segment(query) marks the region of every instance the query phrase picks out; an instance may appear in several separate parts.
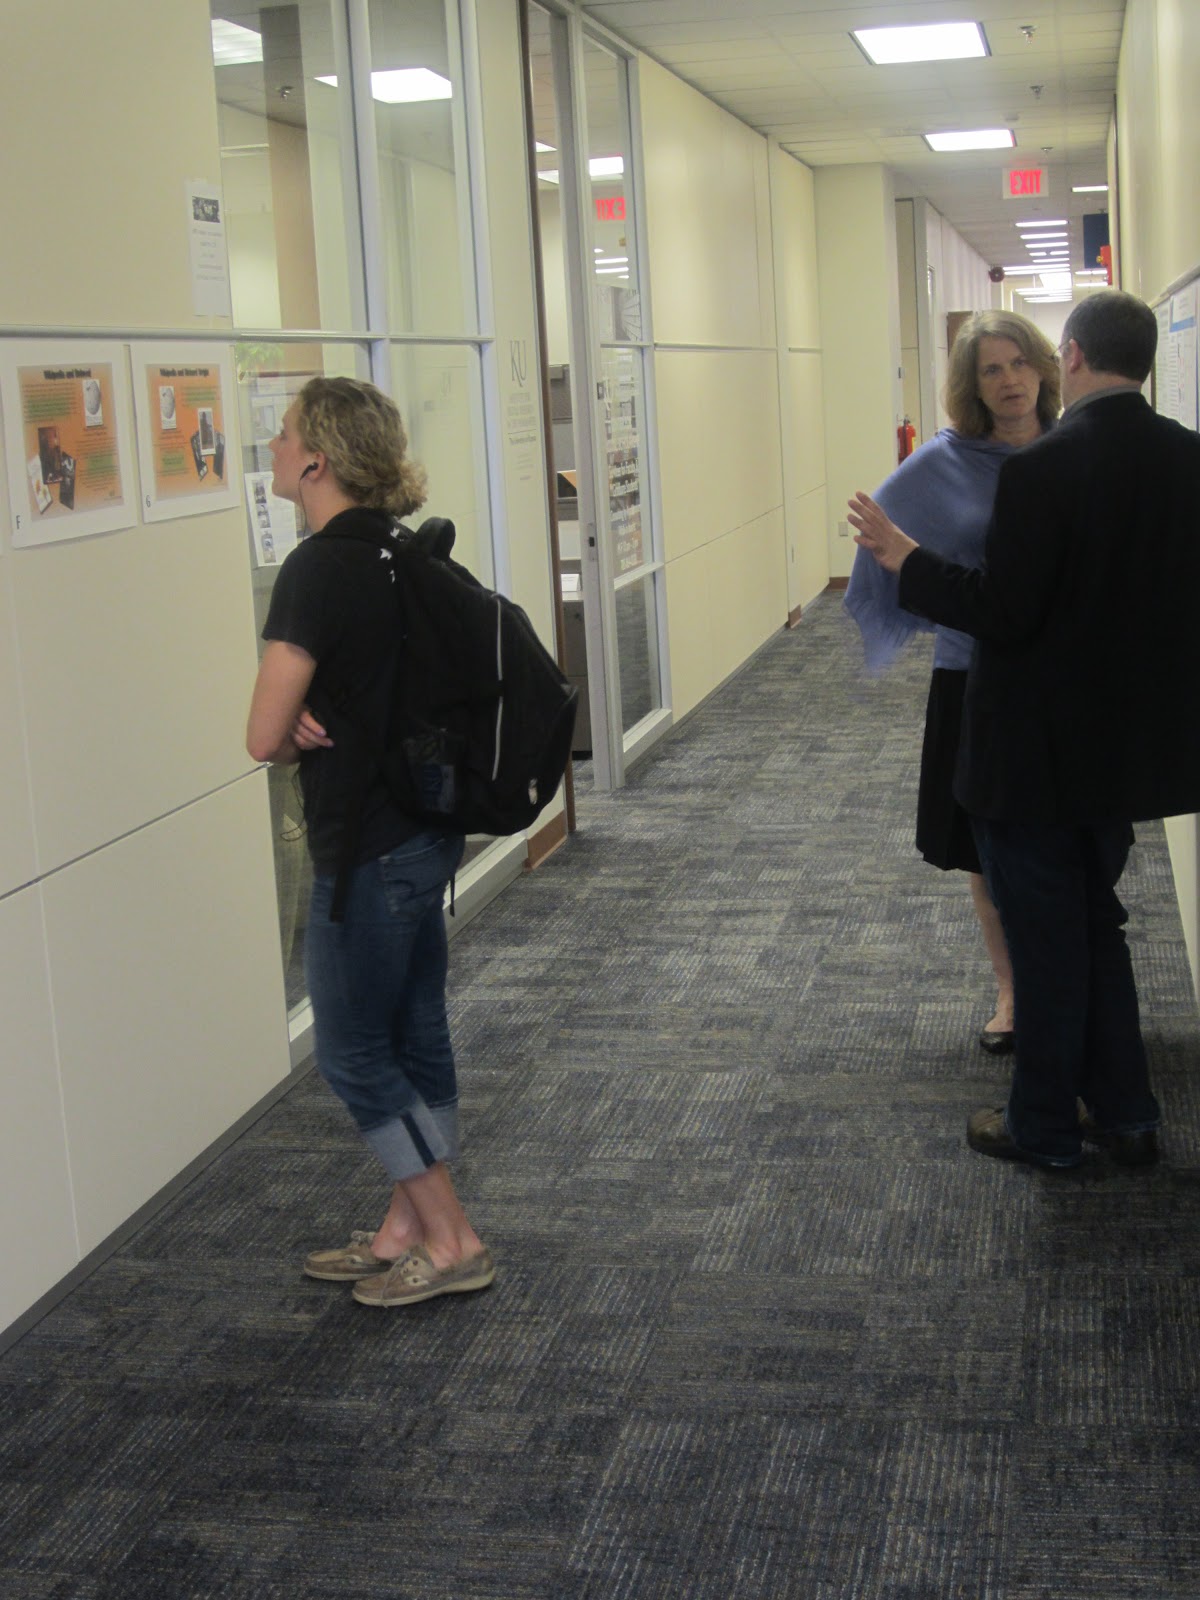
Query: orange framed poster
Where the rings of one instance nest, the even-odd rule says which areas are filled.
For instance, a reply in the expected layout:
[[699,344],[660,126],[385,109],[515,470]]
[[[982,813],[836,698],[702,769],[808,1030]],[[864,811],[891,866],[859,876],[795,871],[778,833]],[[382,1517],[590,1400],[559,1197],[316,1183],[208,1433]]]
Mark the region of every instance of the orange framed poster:
[[222,346],[199,344],[144,344],[134,347],[134,398],[141,477],[142,515],[151,522],[231,507],[240,503],[240,471],[234,483],[237,450],[233,432],[232,381],[228,358]]
[[134,526],[138,519],[128,439],[129,399],[124,346],[88,341],[57,344],[20,341],[5,346],[0,381],[8,456],[13,545],[19,549]]

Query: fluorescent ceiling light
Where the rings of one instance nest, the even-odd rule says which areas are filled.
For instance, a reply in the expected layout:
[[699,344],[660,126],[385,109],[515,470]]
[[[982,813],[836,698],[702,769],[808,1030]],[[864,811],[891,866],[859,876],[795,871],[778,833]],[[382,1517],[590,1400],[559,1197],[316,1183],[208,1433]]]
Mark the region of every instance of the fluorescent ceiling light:
[[539,141],[535,141],[535,153],[553,153],[557,148],[544,143]]
[[1047,292],[1058,293],[1069,292],[1071,288],[1071,275],[1069,271],[1049,271],[1042,274],[1042,286]]
[[[425,68],[410,68],[374,71],[371,74],[372,97],[377,101],[388,104],[417,103],[450,99],[453,91],[450,81],[443,76]],[[337,88],[337,76],[321,76],[316,81]]]
[[1024,229],[1019,232],[1023,241],[1043,242],[1064,240],[1069,237],[1069,233],[1053,229],[1037,230]]
[[1020,276],[1032,276],[1037,274],[1041,270],[1037,266],[1023,265],[1006,266],[1001,269],[1007,277]]
[[600,256],[594,264],[598,266],[610,266],[617,265],[624,266],[628,264],[628,256]]
[[873,64],[882,65],[983,57],[990,53],[981,25],[974,22],[952,22],[924,25],[911,25],[857,29],[851,31],[851,36]]
[[595,269],[597,275],[614,274],[628,275],[628,268],[616,266],[597,266]]
[[214,64],[219,67],[240,64],[261,63],[263,59],[261,34],[219,17],[212,17],[211,22],[212,49]]
[[1075,276],[1077,278],[1087,278],[1101,276],[1107,278],[1107,269],[1102,267],[1089,269],[1077,269]]
[[[592,158],[589,162],[589,175],[595,181],[622,175],[624,170],[623,157],[617,156]],[[538,179],[554,184],[558,184],[560,175],[558,169],[538,170]]]
[[1024,221],[1020,221],[1015,224],[1019,231],[1026,229],[1034,230],[1041,229],[1067,227],[1067,219],[1031,219]]
[[933,133],[925,133],[923,137],[932,150],[939,152],[955,152],[975,150],[1011,148],[1015,146],[1015,139],[1010,129],[1001,128]]
[[1109,186],[1106,182],[1102,184],[1072,186],[1072,192],[1077,193],[1097,193],[1108,192]]

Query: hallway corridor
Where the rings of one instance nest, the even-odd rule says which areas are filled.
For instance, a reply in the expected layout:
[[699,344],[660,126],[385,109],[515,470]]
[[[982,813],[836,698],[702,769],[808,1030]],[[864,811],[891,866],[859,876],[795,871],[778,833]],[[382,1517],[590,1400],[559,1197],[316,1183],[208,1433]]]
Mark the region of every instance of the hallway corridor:
[[499,1267],[492,1290],[382,1314],[300,1274],[304,1251],[378,1220],[384,1189],[339,1105],[312,1073],[0,1360],[0,1590],[6,1600],[1176,1600],[1200,1596],[1200,1181],[1199,1032],[1161,825],[1142,826],[1124,887],[1153,1075],[1164,1108],[1163,1165],[1143,1175],[1096,1158],[1064,1177],[979,1159],[964,1146],[966,1114],[1005,1097],[1006,1070],[974,1046],[993,994],[964,882],[922,865],[910,844],[928,648],[878,682],[860,675],[856,634],[829,593],[636,768],[625,791],[582,801],[579,835],[454,937],[451,998],[468,1151],[455,1180]]

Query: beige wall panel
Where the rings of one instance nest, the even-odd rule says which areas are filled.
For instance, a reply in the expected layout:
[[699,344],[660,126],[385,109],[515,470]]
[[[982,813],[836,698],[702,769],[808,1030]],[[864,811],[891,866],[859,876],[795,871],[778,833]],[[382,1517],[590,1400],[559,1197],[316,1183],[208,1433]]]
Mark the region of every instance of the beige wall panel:
[[917,321],[916,244],[914,230],[914,202],[910,199],[896,202],[896,223],[900,332],[902,347],[915,347],[917,343]]
[[[1125,13],[1117,92],[1121,288],[1154,300],[1170,283],[1200,267],[1200,213],[1193,200],[1200,188],[1200,143],[1196,136],[1195,84],[1200,78],[1200,10],[1192,0],[1130,0]],[[1200,818],[1184,817],[1168,820],[1167,828],[1181,917],[1194,980],[1200,995]]]
[[248,697],[257,667],[244,513],[237,509],[12,553],[3,559],[10,565],[25,693],[39,868],[44,873],[248,771],[242,740]]
[[903,403],[899,372],[899,327],[894,200],[890,175],[878,165],[823,167],[815,175],[816,184],[826,436],[826,478],[830,527],[829,563],[832,576],[848,575],[855,550],[845,519],[845,504],[855,489],[874,489],[896,465],[896,429]]
[[[5,46],[0,55],[0,98],[12,147],[0,173],[0,211],[10,222],[0,263],[0,296],[5,320],[13,323],[164,327],[200,325],[192,309],[184,178],[220,179],[209,13],[205,0],[110,0],[86,7],[73,0],[43,0],[5,6]],[[147,47],[152,40],[154,59],[170,70],[148,70]],[[36,138],[18,147],[16,130],[36,130]]]
[[780,262],[784,325],[779,332],[780,342],[789,347],[819,348],[821,339],[818,276],[816,253],[815,193],[812,171],[776,146],[770,152],[776,202],[773,219],[776,241],[776,260]]
[[776,361],[775,352],[659,351],[655,358],[659,445],[665,548],[668,560],[734,531],[783,504]]
[[804,495],[793,504],[790,520],[793,534],[789,557],[791,568],[789,579],[789,597],[803,608],[825,590],[829,581],[828,542],[826,536],[827,498],[825,488],[821,486]]
[[787,358],[787,375],[790,391],[793,436],[791,446],[795,475],[791,487],[795,495],[805,494],[824,484],[826,447],[824,422],[822,356],[815,352],[791,352]]
[[767,146],[765,140],[653,61],[643,56],[638,63],[643,129],[647,230],[655,340],[662,343],[743,346],[758,346],[774,341],[774,317],[770,251]]
[[670,563],[667,573],[668,609],[668,632],[671,668],[672,706],[676,720],[697,706],[715,685],[711,645],[713,626],[711,586],[708,577],[710,558],[708,548],[690,553]]
[[259,772],[63,870],[44,883],[48,950],[62,1070],[67,1136],[81,1252],[86,1254],[218,1137],[289,1072],[287,1029],[271,858],[265,773]]
[[1131,0],[1126,11],[1118,78],[1118,133],[1122,287],[1152,300],[1173,281],[1200,266],[1200,210],[1182,197],[1194,197],[1200,184],[1200,144],[1196,137],[1195,87],[1200,69],[1200,10],[1192,0]]
[[710,547],[709,577],[713,623],[713,688],[743,664],[775,632],[783,628],[788,616],[787,585],[783,532],[783,512],[780,506]]
[[78,1263],[79,1255],[71,1199],[61,1094],[47,975],[45,940],[40,892],[31,888],[0,900],[0,1016],[3,1020],[3,1052],[0,1056],[0,1085],[5,1113],[0,1118],[0,1236],[4,1241],[4,1272],[0,1276],[0,1329],[8,1326]]
[[30,797],[28,758],[25,740],[23,702],[15,638],[15,620],[11,588],[12,560],[0,558],[0,748],[3,752],[3,780],[0,784],[0,896],[32,880],[36,874],[36,857]]
[[1165,824],[1194,989],[1200,1001],[1200,818],[1192,815],[1168,819]]

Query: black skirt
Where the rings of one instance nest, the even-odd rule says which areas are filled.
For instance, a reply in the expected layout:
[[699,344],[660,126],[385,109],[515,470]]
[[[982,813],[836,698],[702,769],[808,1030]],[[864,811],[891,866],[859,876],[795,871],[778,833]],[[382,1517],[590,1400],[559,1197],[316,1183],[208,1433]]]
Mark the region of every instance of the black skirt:
[[959,747],[963,704],[967,672],[936,667],[932,675],[927,706],[918,791],[916,846],[926,861],[942,869],[979,873],[981,868],[968,815],[953,797],[953,782]]

